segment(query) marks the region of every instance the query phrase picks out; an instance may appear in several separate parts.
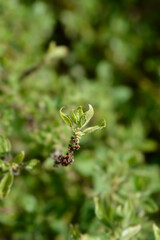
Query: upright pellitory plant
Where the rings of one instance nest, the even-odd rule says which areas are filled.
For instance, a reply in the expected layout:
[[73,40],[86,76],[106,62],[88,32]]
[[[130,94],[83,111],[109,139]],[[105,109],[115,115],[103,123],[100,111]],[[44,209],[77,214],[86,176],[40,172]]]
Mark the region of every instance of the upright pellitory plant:
[[68,146],[68,151],[66,154],[66,155],[61,154],[57,156],[56,157],[54,166],[56,167],[61,166],[67,166],[73,162],[74,161],[73,157],[74,153],[75,150],[79,150],[80,147],[79,142],[80,138],[84,135],[101,129],[105,127],[107,125],[106,124],[105,120],[101,120],[103,121],[98,125],[87,128],[84,127],[89,123],[94,114],[94,110],[93,108],[89,103],[89,110],[85,112],[83,110],[81,106],[79,106],[76,110],[72,110],[70,114],[70,116],[62,112],[63,108],[63,106],[60,110],[60,115],[61,117],[68,126],[72,129],[73,133],[72,137],[71,138],[70,143]]

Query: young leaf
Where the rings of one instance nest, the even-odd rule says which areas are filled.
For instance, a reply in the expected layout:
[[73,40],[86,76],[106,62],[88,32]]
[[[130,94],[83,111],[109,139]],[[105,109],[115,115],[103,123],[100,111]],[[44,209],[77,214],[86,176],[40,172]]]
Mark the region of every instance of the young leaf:
[[5,175],[2,179],[0,183],[0,199],[1,199],[5,198],[8,194],[12,185],[13,181],[13,174],[10,172],[6,173]]
[[160,228],[159,228],[154,224],[153,223],[153,228],[155,239],[156,240],[160,240]]
[[128,228],[123,231],[121,236],[121,240],[129,240],[139,232],[141,228],[141,225],[136,225],[138,226],[130,227]]
[[66,124],[72,128],[72,122],[68,115],[67,115],[62,112],[63,106],[60,110],[60,115],[62,119],[63,119]]
[[90,127],[84,130],[83,133],[87,134],[90,133],[95,132],[93,131],[99,130],[105,127],[106,125],[106,124],[105,120],[102,120],[102,123],[99,125],[95,125],[97,126]]
[[77,124],[78,122],[78,121],[75,114],[73,110],[72,110],[71,114],[71,118],[74,123]]
[[80,127],[81,129],[84,125],[86,121],[86,119],[85,114],[83,114],[80,120]]
[[24,159],[24,152],[23,151],[17,155],[13,160],[12,162],[18,164],[20,164]]
[[89,110],[85,112],[83,116],[84,116],[83,119],[84,117],[83,122],[84,122],[82,126],[80,127],[82,127],[86,126],[93,116],[94,115],[94,111],[93,107],[89,104]]
[[81,106],[79,106],[75,112],[75,115],[78,122],[79,123],[81,118],[83,115],[83,110]]
[[10,152],[11,150],[11,145],[9,140],[2,136],[0,136],[0,154],[3,153]]

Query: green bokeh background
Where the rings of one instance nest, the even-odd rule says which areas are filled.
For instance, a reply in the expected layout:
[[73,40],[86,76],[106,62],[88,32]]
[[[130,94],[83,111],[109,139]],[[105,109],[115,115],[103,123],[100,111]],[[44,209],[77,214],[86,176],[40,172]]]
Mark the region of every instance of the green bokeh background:
[[[22,171],[20,175],[16,177],[11,191],[6,199],[0,201],[0,240],[62,240],[66,239],[99,240],[121,240],[122,233],[126,228],[140,224],[141,228],[140,232],[131,239],[138,240],[154,240],[152,226],[153,222],[160,226],[160,177],[159,172],[160,144],[160,53],[159,14],[160,4],[159,0],[124,0],[120,1],[110,0],[48,0],[44,1],[34,0],[0,0],[0,133],[10,139],[12,146],[12,155],[24,150],[26,155],[25,160],[36,159],[40,160],[40,167],[32,171]],[[70,129],[60,120],[59,111],[60,107],[65,106],[66,112],[81,105],[86,111],[89,103],[94,107],[95,113],[90,125],[94,125],[101,119],[105,119],[107,124],[105,129],[82,138],[80,151],[75,154],[75,161],[73,165],[66,168],[53,169],[53,160],[49,156],[57,149],[65,153],[71,133]],[[25,72],[35,67],[45,58],[51,40],[68,48],[68,53],[62,60],[54,59],[33,71],[24,78],[20,78]]]

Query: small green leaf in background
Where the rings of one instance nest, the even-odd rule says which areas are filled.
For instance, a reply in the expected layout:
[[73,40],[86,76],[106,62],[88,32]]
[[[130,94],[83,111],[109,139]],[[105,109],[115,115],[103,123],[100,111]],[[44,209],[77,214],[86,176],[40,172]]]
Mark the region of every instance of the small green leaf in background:
[[10,163],[6,161],[0,160],[0,171],[4,172],[8,171],[10,167]]
[[80,234],[78,227],[79,226],[74,225],[76,226],[71,225],[70,228],[70,240],[77,240],[81,239]]
[[116,215],[115,214],[115,209],[107,199],[102,199],[104,198],[100,199],[99,197],[95,197],[94,199],[95,207],[95,212],[98,219],[103,222],[103,224],[109,228],[111,228],[113,226],[115,219]]
[[126,229],[122,232],[121,240],[129,240],[139,232],[141,228],[141,225],[136,225],[138,226],[130,227]]
[[111,227],[113,222],[114,222],[115,212],[114,214],[114,209],[106,200],[105,202],[101,201],[101,199],[97,197],[94,198],[95,206],[95,212],[98,219],[103,222],[106,226],[110,228]]
[[111,240],[106,236],[108,235],[104,234],[98,233],[100,234],[91,235],[85,234],[81,236],[81,240]]
[[18,164],[20,164],[24,159],[24,152],[23,151],[17,155],[16,156],[13,160],[12,162]]
[[135,213],[135,211],[132,201],[128,201],[130,200],[127,201],[126,200],[122,209],[120,205],[119,207],[119,211],[120,209],[122,210],[118,212],[120,213],[121,211],[122,223],[123,228],[127,228],[128,227],[128,223],[134,219]]
[[85,119],[84,124],[80,127],[82,127],[86,126],[93,116],[94,115],[94,111],[93,107],[89,104],[89,110],[84,113],[84,117]]
[[31,170],[36,167],[39,163],[39,160],[35,159],[34,159],[30,160],[30,161],[26,163],[26,167],[24,167],[28,170]]
[[102,120],[102,123],[99,125],[95,125],[97,126],[90,127],[84,130],[83,133],[87,134],[90,133],[95,132],[93,131],[99,130],[105,127],[106,127],[106,123],[105,120]]
[[103,220],[105,217],[105,210],[102,204],[101,203],[99,198],[97,197],[94,198],[95,207],[95,211],[96,215],[99,220]]
[[49,45],[48,51],[45,57],[44,61],[48,63],[49,62],[52,60],[56,59],[60,59],[65,57],[67,55],[68,51],[67,47],[63,46],[56,46],[55,42],[51,42]]
[[11,150],[11,145],[9,140],[2,136],[0,136],[0,154],[10,152]]
[[147,199],[142,203],[144,208],[147,212],[152,213],[158,211],[158,207],[156,203],[155,203],[153,199],[149,198]]
[[153,228],[155,239],[156,240],[160,240],[160,228],[159,228],[154,224],[153,223]]
[[60,110],[60,115],[62,119],[63,119],[66,124],[72,128],[72,122],[68,115],[67,115],[62,112],[63,106]]
[[1,199],[5,198],[8,194],[12,185],[13,181],[13,174],[10,172],[9,172],[5,174],[0,183],[0,199]]

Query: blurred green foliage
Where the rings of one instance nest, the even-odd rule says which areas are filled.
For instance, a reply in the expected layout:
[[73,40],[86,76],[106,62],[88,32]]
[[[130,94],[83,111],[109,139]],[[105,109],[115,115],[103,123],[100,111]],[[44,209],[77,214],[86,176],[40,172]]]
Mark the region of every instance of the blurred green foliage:
[[[86,240],[159,240],[160,212],[160,172],[159,165],[160,149],[159,145],[160,135],[160,69],[159,0],[152,1],[136,0],[111,1],[107,0],[83,0],[79,1],[71,0],[42,0],[0,0],[0,153],[0,195],[2,199],[9,194],[5,199],[0,200],[0,240],[52,240],[75,240],[79,239]],[[85,136],[81,142],[81,149],[75,156],[75,161],[73,165],[66,168],[54,169],[51,154],[58,150],[65,152],[71,133],[69,129],[64,125],[59,116],[59,109],[63,106],[73,110],[80,105],[87,109],[87,103],[92,104],[96,113],[91,121],[91,126],[96,124],[99,119],[106,119],[107,126],[104,130]],[[21,161],[25,164],[21,169]],[[22,160],[24,151],[26,157]],[[14,182],[12,186],[13,174]]]

